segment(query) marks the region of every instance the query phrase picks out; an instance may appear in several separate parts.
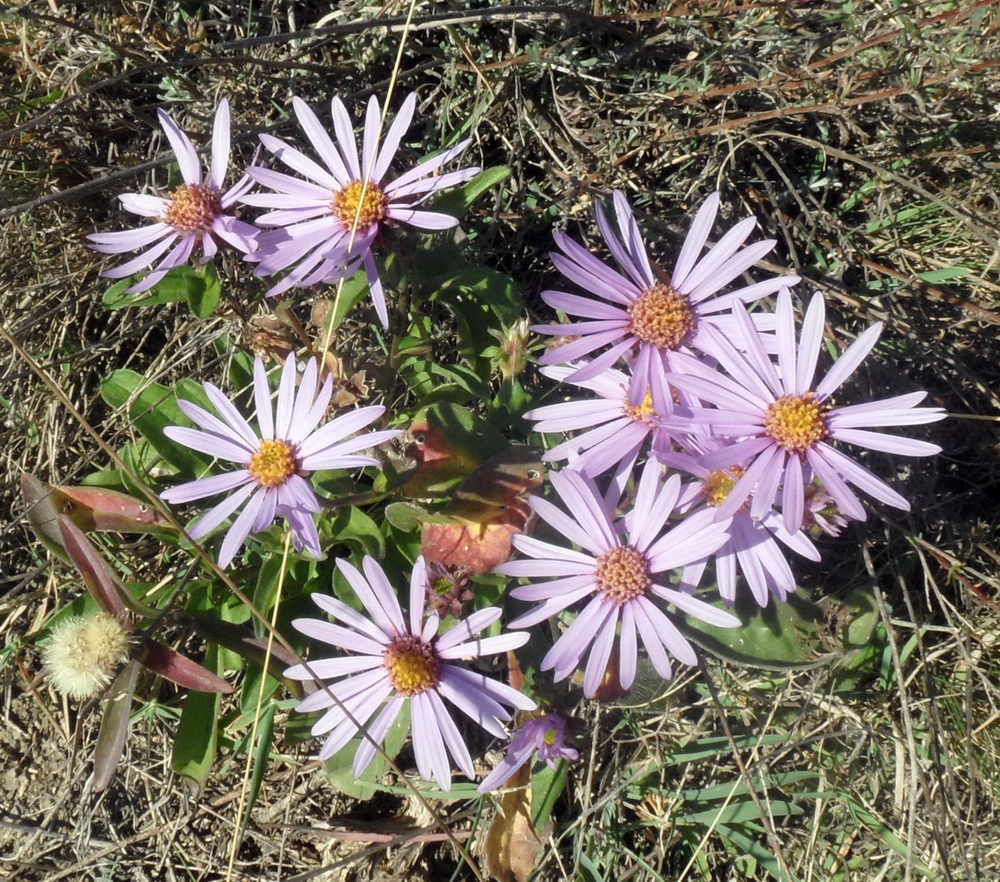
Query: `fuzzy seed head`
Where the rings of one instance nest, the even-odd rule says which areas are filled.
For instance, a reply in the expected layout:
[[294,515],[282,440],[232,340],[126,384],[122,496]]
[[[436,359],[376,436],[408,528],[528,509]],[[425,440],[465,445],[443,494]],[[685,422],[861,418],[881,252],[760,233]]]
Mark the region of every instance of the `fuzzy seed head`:
[[42,659],[49,673],[49,680],[56,690],[73,699],[81,700],[95,696],[107,687],[118,668],[127,660],[129,653],[129,636],[121,623],[109,613],[101,612],[94,615],[74,617],[61,622],[53,628],[50,640],[42,649]]

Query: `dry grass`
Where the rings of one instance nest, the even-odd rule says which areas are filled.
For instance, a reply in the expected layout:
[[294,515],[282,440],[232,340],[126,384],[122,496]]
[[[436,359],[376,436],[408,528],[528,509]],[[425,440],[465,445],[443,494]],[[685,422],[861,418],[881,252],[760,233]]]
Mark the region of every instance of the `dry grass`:
[[[884,474],[895,468],[915,511],[858,527],[802,576],[806,587],[829,602],[815,647],[823,664],[789,672],[717,664],[637,706],[580,709],[595,731],[587,763],[577,767],[543,878],[688,879],[766,878],[765,871],[695,811],[718,811],[726,800],[705,794],[711,787],[747,785],[760,810],[753,836],[795,880],[988,879],[1000,877],[1000,608],[1000,459],[997,448],[1000,360],[998,140],[1000,126],[1000,11],[995,3],[801,2],[606,2],[485,10],[417,2],[397,83],[420,91],[425,141],[432,145],[470,119],[480,163],[511,166],[511,178],[466,223],[479,254],[520,281],[532,306],[553,271],[547,257],[553,225],[592,238],[592,199],[620,187],[635,201],[657,256],[668,264],[689,211],[717,186],[732,217],[752,213],[780,244],[771,259],[826,293],[834,309],[830,331],[842,343],[875,319],[886,323],[881,363],[858,381],[883,394],[921,388],[956,415],[933,433],[946,452],[934,462],[873,463]],[[130,428],[101,402],[97,387],[108,369],[128,366],[166,383],[185,375],[214,379],[221,369],[205,345],[223,331],[240,338],[263,304],[236,296],[211,323],[197,322],[181,308],[108,312],[100,307],[102,261],[83,246],[84,234],[116,224],[115,194],[165,181],[167,152],[154,112],[170,96],[185,128],[203,132],[220,95],[231,97],[241,160],[249,160],[261,126],[280,127],[293,93],[317,105],[335,91],[349,100],[386,89],[407,5],[257,3],[134,3],[78,4],[36,1],[0,15],[0,320],[112,446],[128,440]],[[235,809],[244,761],[228,752],[205,792],[195,799],[169,771],[171,706],[135,724],[119,781],[99,799],[87,791],[88,762],[98,720],[95,708],[70,708],[32,678],[39,660],[31,639],[50,613],[79,591],[68,568],[48,560],[23,523],[14,480],[22,468],[53,482],[72,482],[105,462],[94,443],[25,364],[8,351],[0,375],[4,471],[0,508],[12,515],[0,528],[0,666],[4,723],[0,732],[0,866],[10,880],[222,879],[239,822]],[[428,823],[401,797],[352,806],[331,792],[305,746],[277,755],[237,856],[234,879],[448,879],[457,859],[446,846],[346,842],[328,829],[399,831]],[[838,610],[854,588],[877,600],[868,642],[877,649],[846,681]],[[710,738],[721,738],[718,749],[678,766],[669,757]]]

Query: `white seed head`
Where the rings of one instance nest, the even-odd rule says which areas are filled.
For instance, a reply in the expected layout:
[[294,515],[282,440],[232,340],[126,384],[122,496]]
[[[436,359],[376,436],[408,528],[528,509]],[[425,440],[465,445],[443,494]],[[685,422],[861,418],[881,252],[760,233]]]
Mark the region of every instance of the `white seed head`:
[[80,700],[94,696],[106,688],[119,667],[127,660],[129,653],[129,635],[120,622],[109,613],[101,612],[94,615],[69,618],[54,627],[49,642],[42,647],[43,662],[48,670],[49,680],[55,689],[71,698]]

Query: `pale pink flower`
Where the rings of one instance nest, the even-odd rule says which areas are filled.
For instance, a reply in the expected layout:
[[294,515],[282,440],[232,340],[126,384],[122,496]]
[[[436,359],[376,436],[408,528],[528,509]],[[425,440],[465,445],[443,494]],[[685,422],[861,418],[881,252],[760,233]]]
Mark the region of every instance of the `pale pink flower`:
[[396,593],[379,563],[366,555],[362,572],[346,561],[338,559],[337,566],[365,608],[364,614],[334,597],[314,593],[311,600],[343,625],[315,619],[296,619],[292,626],[307,636],[352,654],[315,660],[287,669],[286,676],[299,680],[332,680],[300,703],[296,709],[301,712],[327,710],[312,729],[313,736],[327,735],[319,759],[328,759],[355,737],[362,726],[367,733],[356,753],[353,768],[356,777],[364,772],[408,701],[415,761],[422,777],[435,780],[444,791],[450,790],[452,780],[451,759],[470,778],[475,776],[471,755],[447,705],[451,704],[477,724],[498,737],[506,738],[502,724],[512,718],[505,706],[527,711],[536,708],[535,701],[509,686],[459,664],[460,660],[504,653],[522,646],[529,637],[524,632],[485,637],[477,636],[500,618],[503,612],[497,607],[481,608],[439,636],[440,617],[433,613],[424,620],[427,579],[423,557],[417,557],[410,582],[408,619],[404,619]]
[[384,327],[389,320],[383,288],[372,250],[382,230],[394,224],[404,224],[434,232],[454,227],[460,222],[451,215],[418,208],[425,200],[478,174],[481,169],[472,167],[439,175],[437,170],[463,152],[471,141],[465,140],[390,180],[390,167],[415,113],[416,95],[408,95],[380,146],[381,109],[374,95],[369,101],[364,127],[362,150],[360,156],[351,121],[343,102],[335,96],[331,102],[335,142],[306,103],[297,97],[292,99],[294,113],[323,166],[278,138],[261,133],[261,142],[279,161],[303,178],[252,165],[247,172],[256,181],[276,192],[245,196],[243,203],[273,209],[256,220],[260,224],[282,228],[261,234],[258,251],[247,259],[258,262],[256,274],[263,277],[295,267],[266,293],[272,297],[293,287],[335,282],[364,267],[376,311]]
[[108,278],[124,278],[135,274],[159,259],[159,263],[144,279],[128,289],[126,293],[142,292],[156,285],[171,269],[186,264],[195,250],[200,246],[204,262],[214,257],[218,249],[217,238],[244,253],[254,251],[257,228],[236,218],[229,210],[253,184],[246,176],[227,191],[222,191],[230,156],[230,114],[228,101],[223,98],[216,113],[213,129],[210,168],[207,181],[193,143],[164,110],[158,110],[158,117],[176,156],[183,183],[167,197],[135,193],[122,194],[119,199],[126,210],[144,217],[158,219],[155,223],[125,231],[92,234],[87,237],[93,249],[102,253],[117,254],[145,248],[141,254],[124,264],[101,273]]

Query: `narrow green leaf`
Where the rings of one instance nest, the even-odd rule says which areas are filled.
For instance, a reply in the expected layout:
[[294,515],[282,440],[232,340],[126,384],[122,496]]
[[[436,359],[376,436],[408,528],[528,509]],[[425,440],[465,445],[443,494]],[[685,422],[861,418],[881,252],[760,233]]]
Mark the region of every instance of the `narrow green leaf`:
[[538,771],[533,774],[531,780],[532,797],[531,801],[532,813],[531,822],[535,830],[543,830],[551,815],[557,801],[567,786],[568,774],[568,766],[564,760],[559,760],[554,770],[546,764],[542,764]]
[[246,809],[244,817],[249,819],[261,789],[269,761],[274,731],[274,725],[277,705],[269,702],[261,714],[257,731],[257,741],[254,751],[254,758]]
[[922,273],[918,274],[918,278],[925,282],[933,284],[952,280],[962,278],[971,272],[968,268],[957,266],[959,267],[948,267]]
[[773,877],[780,882],[792,882],[781,867],[776,857],[761,844],[762,837],[753,838],[738,830],[737,830],[720,823],[716,829],[719,834],[733,844],[736,850],[752,857]]
[[[196,691],[192,691],[187,696],[176,732],[171,761],[171,766],[174,772],[190,780],[199,794],[206,783],[216,756],[218,741],[218,722],[221,699],[220,694]],[[211,646],[206,656],[206,663],[214,665],[215,651]]]
[[491,167],[484,170],[473,178],[462,185],[451,190],[434,200],[429,206],[438,211],[458,217],[464,214],[479,197],[500,184],[510,176],[510,170],[505,167]]
[[[130,307],[144,307],[184,301],[187,297],[186,283],[178,282],[177,270],[172,270],[160,284],[146,291],[129,294],[124,292],[137,281],[136,277],[121,280],[112,285],[103,295],[102,304],[106,309],[115,310]],[[171,273],[176,274],[171,279]]]

